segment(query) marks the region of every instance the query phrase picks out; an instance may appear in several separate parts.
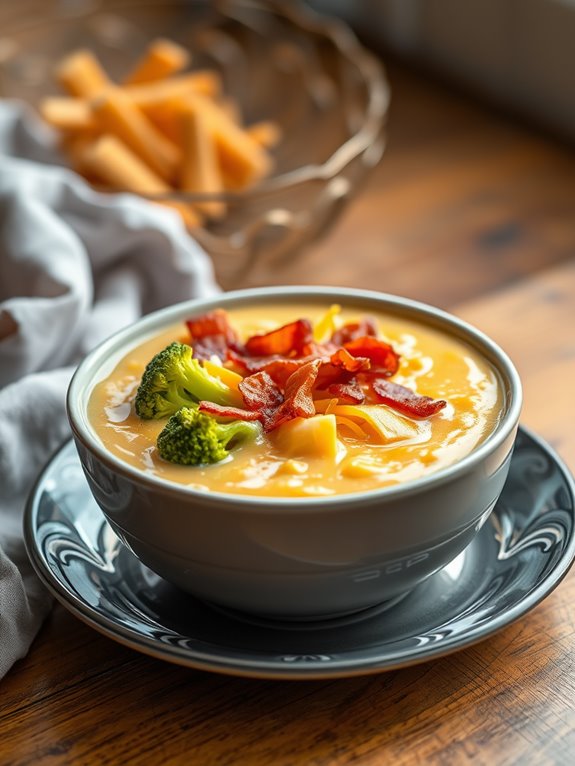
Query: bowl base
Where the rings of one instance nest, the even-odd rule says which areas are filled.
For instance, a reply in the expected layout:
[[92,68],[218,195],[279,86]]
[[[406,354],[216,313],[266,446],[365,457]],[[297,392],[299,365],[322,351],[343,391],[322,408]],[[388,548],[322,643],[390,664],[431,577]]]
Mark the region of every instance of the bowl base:
[[342,612],[328,615],[308,616],[301,618],[285,617],[281,618],[245,612],[206,601],[205,603],[212,609],[238,621],[260,627],[284,631],[289,630],[301,631],[323,629],[332,629],[354,624],[381,614],[393,608],[405,598],[412,590],[408,590],[392,598],[374,605],[358,610]]

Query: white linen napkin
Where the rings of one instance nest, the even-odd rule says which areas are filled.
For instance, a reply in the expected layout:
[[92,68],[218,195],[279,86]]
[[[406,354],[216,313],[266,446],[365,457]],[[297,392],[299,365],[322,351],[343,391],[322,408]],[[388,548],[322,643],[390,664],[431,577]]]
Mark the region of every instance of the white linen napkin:
[[50,598],[30,567],[22,540],[22,511],[34,480],[52,452],[70,434],[65,413],[65,392],[76,363],[97,343],[145,313],[182,300],[213,294],[217,291],[209,258],[187,233],[178,214],[129,195],[103,195],[92,190],[80,177],[61,166],[54,137],[22,104],[0,101],[0,679],[27,650],[50,607]]

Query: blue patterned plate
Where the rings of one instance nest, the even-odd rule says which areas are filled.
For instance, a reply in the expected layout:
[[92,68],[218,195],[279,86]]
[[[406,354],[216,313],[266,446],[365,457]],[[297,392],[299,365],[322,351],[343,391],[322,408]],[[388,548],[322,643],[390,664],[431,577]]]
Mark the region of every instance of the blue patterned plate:
[[303,679],[347,676],[396,668],[453,652],[493,634],[530,610],[557,586],[575,558],[575,487],[570,474],[547,444],[520,428],[507,483],[493,514],[467,549],[460,556],[397,603],[373,608],[346,618],[309,623],[283,623],[253,619],[210,606],[176,589],[143,566],[112,532],[90,494],[73,443],[67,443],[48,464],[31,495],[25,516],[25,537],[28,551],[37,573],[56,598],[75,615],[109,637],[144,653],[194,668],[253,677]]

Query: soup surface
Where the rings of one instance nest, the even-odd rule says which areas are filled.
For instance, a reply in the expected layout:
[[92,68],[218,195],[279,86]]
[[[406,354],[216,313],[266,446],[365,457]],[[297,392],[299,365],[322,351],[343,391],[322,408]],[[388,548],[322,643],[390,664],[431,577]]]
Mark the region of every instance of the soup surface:
[[[202,490],[248,495],[317,497],[371,490],[423,477],[456,462],[469,453],[496,428],[505,402],[496,372],[475,349],[453,337],[422,324],[379,313],[369,312],[377,327],[378,337],[390,343],[400,356],[399,367],[389,380],[434,400],[445,400],[445,405],[429,417],[414,417],[378,401],[367,409],[324,391],[314,396],[317,415],[309,418],[296,418],[265,434],[256,442],[235,447],[224,461],[204,466],[183,466],[167,462],[159,456],[156,441],[167,420],[143,420],[134,413],[134,398],[144,370],[151,358],[173,341],[191,342],[184,321],[127,352],[109,376],[95,385],[89,401],[89,419],[96,434],[111,453],[147,473]],[[316,336],[326,325],[326,306],[279,304],[228,310],[228,318],[242,340],[254,335],[266,333],[304,316],[312,322]],[[361,309],[345,308],[328,318],[337,328],[359,320],[368,313]]]

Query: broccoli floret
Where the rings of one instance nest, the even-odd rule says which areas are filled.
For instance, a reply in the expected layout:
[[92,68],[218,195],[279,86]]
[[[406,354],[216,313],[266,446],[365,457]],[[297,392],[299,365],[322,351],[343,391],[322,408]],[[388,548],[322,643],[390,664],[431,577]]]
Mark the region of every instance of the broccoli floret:
[[157,439],[157,445],[160,456],[167,461],[184,465],[199,465],[219,462],[229,455],[229,450],[240,443],[255,440],[262,432],[260,422],[235,420],[228,423],[223,423],[193,407],[183,407],[171,417]]
[[153,357],[146,367],[135,398],[135,410],[138,416],[144,419],[158,419],[168,417],[184,406],[189,406],[202,400],[209,401],[224,405],[234,404],[233,390],[221,381],[208,373],[192,355],[192,349],[190,345],[174,342]]

